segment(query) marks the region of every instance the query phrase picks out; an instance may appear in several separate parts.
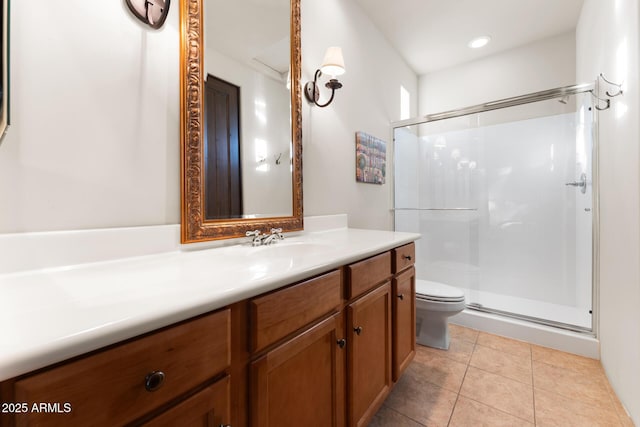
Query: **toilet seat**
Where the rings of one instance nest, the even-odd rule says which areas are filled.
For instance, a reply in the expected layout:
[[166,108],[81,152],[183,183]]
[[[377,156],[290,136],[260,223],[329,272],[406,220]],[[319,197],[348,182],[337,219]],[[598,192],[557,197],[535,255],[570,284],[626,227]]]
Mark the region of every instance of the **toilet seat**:
[[437,282],[422,280],[418,280],[416,283],[416,298],[427,301],[442,302],[465,302],[465,297],[464,292],[457,288]]

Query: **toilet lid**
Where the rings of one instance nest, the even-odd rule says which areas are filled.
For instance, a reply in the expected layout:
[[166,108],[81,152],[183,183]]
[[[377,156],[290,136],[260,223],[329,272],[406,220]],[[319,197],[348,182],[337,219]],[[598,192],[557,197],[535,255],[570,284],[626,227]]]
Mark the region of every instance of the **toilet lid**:
[[455,287],[448,285],[442,283],[424,280],[416,280],[416,296],[419,298],[423,298],[431,300],[448,301],[464,301],[465,296],[463,291]]

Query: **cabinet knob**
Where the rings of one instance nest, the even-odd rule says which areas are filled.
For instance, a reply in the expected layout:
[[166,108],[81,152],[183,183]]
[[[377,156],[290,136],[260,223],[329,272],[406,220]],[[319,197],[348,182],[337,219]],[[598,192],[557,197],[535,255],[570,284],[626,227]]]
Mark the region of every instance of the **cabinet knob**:
[[161,371],[154,371],[150,373],[145,377],[145,389],[150,392],[157,391],[161,387],[163,383],[165,378],[165,374]]
[[412,260],[412,256],[410,255],[403,255],[402,258],[406,260],[410,261]]
[[359,327],[354,328],[354,332],[358,335],[360,335],[362,332],[363,328],[361,326],[357,326]]
[[396,296],[401,300],[404,300],[404,294],[400,294]]
[[346,341],[344,338],[337,341],[338,346],[341,348],[341,349],[345,347],[346,343]]

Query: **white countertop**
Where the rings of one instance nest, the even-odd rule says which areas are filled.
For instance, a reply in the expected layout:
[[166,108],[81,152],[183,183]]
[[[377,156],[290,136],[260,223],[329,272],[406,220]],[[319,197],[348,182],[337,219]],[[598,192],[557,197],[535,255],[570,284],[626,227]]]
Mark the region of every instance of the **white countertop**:
[[181,251],[102,262],[13,273],[0,275],[0,381],[8,379],[55,363],[228,305],[410,242],[419,238],[420,234],[344,228],[336,230],[309,233],[289,238],[275,245],[253,248],[249,244],[193,251]]

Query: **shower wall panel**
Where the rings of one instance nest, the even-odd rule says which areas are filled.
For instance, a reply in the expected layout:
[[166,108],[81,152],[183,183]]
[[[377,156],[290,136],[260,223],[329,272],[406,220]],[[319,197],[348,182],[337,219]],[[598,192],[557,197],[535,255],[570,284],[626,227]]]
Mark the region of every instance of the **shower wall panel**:
[[[585,118],[585,107],[577,112],[553,115],[486,126],[467,126],[473,119],[465,118],[465,129],[437,132],[448,126],[435,122],[396,130],[396,230],[422,233],[416,252],[418,279],[433,280],[467,289],[467,303],[476,302],[474,292],[543,303],[549,305],[570,307],[586,314],[591,308],[591,186],[584,195],[578,188],[564,184],[578,180],[581,173],[588,172],[590,185],[591,155],[590,118]],[[535,317],[536,313],[521,313]]]

